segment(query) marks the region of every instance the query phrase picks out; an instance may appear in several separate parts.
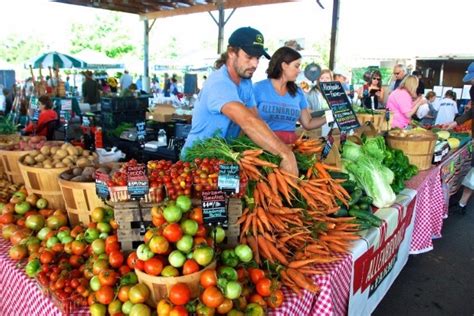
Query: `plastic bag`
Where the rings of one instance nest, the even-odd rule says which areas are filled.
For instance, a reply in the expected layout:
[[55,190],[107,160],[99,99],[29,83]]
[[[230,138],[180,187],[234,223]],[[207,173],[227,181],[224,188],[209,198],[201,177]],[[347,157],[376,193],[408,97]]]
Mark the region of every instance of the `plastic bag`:
[[113,147],[110,151],[106,151],[106,150],[102,148],[98,148],[96,151],[98,155],[100,164],[113,162],[117,162],[121,159],[125,158],[126,155],[120,150],[119,149],[118,151],[116,147]]

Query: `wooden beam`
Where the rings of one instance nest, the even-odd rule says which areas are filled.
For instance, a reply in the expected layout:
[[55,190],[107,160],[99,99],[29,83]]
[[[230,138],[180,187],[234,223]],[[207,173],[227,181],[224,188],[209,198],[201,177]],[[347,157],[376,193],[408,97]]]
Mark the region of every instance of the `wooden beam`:
[[[196,4],[193,6],[186,8],[177,8],[173,10],[152,12],[141,15],[141,19],[147,19],[166,18],[175,16],[180,15],[198,13],[218,10],[217,3],[210,3],[208,4]],[[228,0],[224,2],[224,9],[228,9],[235,8],[262,5],[282,3],[291,2],[298,2],[303,0]]]

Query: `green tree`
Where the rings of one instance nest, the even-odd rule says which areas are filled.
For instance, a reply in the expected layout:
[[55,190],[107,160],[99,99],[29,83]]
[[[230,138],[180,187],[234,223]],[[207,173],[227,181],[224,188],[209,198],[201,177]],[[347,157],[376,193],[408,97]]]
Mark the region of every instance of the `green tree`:
[[12,34],[7,37],[0,40],[0,59],[12,64],[21,64],[25,63],[32,58],[40,54],[45,48],[45,44],[41,41],[30,36],[28,37],[24,37],[14,34]]
[[73,23],[71,26],[71,32],[72,36],[71,43],[71,52],[76,53],[86,49],[90,49],[104,53],[109,57],[114,58],[135,52],[137,45],[127,32],[127,29],[122,27],[123,23],[120,15],[114,13],[112,14],[105,14],[97,15],[95,21],[91,24]]

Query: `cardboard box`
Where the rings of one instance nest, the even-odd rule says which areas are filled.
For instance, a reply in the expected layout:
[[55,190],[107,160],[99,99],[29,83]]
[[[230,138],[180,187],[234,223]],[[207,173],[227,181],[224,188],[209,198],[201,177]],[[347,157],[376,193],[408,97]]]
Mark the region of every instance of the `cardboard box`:
[[169,104],[158,104],[153,108],[152,112],[148,112],[147,115],[147,119],[150,119],[159,122],[170,122],[172,119],[176,111],[176,109],[173,105]]
[[307,137],[317,139],[321,137],[322,135],[322,128],[318,128],[310,130],[307,130],[301,127],[298,127],[295,132],[299,136],[304,133]]

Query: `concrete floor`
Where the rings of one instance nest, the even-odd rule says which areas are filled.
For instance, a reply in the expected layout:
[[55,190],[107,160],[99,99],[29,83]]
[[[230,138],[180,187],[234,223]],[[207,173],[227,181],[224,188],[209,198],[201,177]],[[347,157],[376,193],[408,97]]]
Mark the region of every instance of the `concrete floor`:
[[[444,221],[441,239],[434,240],[434,250],[428,253],[410,256],[406,265],[386,295],[373,314],[377,316],[404,315],[429,316],[444,315],[474,316],[474,197],[472,197],[465,215],[457,213],[452,214]],[[451,199],[452,203],[458,200],[459,195]]]

